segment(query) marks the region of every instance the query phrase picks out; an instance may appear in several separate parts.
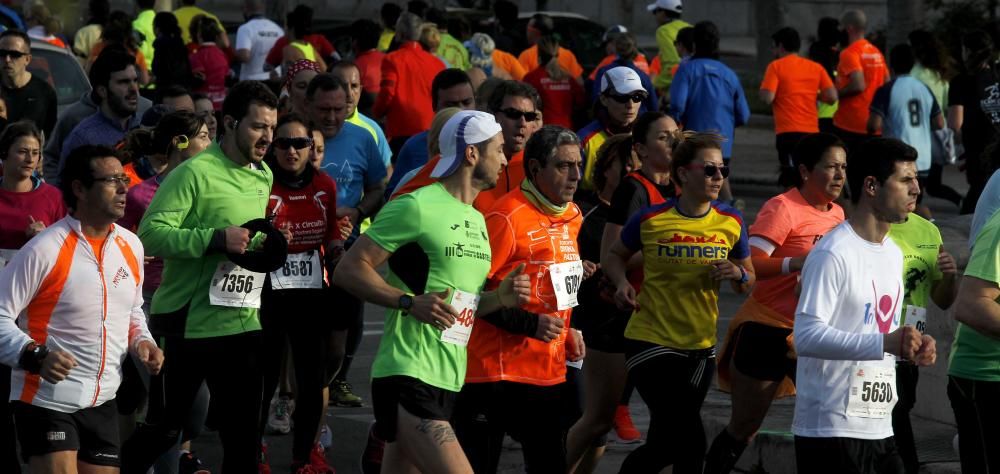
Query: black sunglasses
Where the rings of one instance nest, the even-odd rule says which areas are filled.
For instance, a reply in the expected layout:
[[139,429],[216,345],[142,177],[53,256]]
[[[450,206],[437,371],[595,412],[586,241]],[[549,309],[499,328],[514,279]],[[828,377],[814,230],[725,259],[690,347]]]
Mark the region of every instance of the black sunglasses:
[[20,51],[14,50],[4,50],[0,49],[0,59],[9,57],[15,60],[20,59],[29,54]]
[[635,103],[641,103],[647,99],[648,95],[641,93],[634,93],[629,95],[607,94],[610,98],[617,102],[622,104],[626,103],[630,100]]
[[296,137],[292,138],[288,137],[280,137],[274,140],[275,147],[282,150],[287,150],[292,147],[299,150],[305,149],[313,146],[313,139],[308,137]]
[[726,165],[718,166],[720,165],[708,164],[693,163],[686,166],[690,168],[702,168],[703,171],[706,177],[714,177],[717,172],[721,172],[721,174],[724,179],[729,177],[730,171],[730,166]]
[[520,120],[523,116],[527,122],[531,122],[536,121],[539,116],[538,112],[526,112],[522,111],[512,108],[501,109],[500,111],[509,118],[513,120]]

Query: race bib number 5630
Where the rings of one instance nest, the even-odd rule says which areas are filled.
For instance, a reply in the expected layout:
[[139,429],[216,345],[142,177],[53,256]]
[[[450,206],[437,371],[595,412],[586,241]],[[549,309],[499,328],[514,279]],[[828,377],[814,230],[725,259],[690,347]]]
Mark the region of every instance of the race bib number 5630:
[[897,401],[895,381],[895,366],[859,365],[853,368],[850,381],[850,390],[847,411],[848,416],[867,418],[885,418],[891,415],[892,409]]
[[264,284],[265,274],[252,272],[228,261],[218,263],[217,269],[212,278],[209,293],[210,305],[244,308],[259,308],[261,293]]

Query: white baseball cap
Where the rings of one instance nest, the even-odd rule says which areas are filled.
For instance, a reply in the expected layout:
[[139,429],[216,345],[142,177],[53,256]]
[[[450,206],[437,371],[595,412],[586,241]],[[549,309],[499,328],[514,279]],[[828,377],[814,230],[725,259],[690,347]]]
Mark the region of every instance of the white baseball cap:
[[502,131],[501,127],[492,114],[480,111],[460,111],[450,118],[442,128],[439,139],[441,158],[431,173],[431,178],[441,178],[449,176],[457,170],[467,146],[476,145],[491,139]]
[[682,13],[682,4],[681,0],[658,0],[655,2],[647,5],[647,10],[651,12],[658,9],[662,9],[674,12],[679,14]]
[[607,70],[601,78],[600,91],[605,93],[611,86],[619,94],[625,95],[638,91],[645,91],[638,74],[632,69],[625,66],[620,66]]

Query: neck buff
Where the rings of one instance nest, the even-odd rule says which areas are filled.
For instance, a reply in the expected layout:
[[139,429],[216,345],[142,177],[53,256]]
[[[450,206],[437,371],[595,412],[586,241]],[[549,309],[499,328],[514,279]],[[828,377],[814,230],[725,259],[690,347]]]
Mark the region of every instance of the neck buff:
[[520,188],[530,202],[536,207],[544,212],[545,214],[558,217],[564,214],[568,208],[568,203],[559,206],[552,203],[539,191],[529,179],[524,179],[521,184]]

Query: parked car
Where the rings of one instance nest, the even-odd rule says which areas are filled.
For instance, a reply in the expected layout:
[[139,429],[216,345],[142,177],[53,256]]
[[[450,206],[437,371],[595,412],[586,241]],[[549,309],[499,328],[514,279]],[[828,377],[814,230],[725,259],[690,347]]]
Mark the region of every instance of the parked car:
[[54,87],[58,100],[58,109],[61,114],[63,109],[76,102],[87,92],[92,89],[87,76],[77,59],[72,55],[68,49],[57,47],[42,41],[32,40],[31,45],[32,59],[28,66],[28,70],[33,76],[44,80]]

